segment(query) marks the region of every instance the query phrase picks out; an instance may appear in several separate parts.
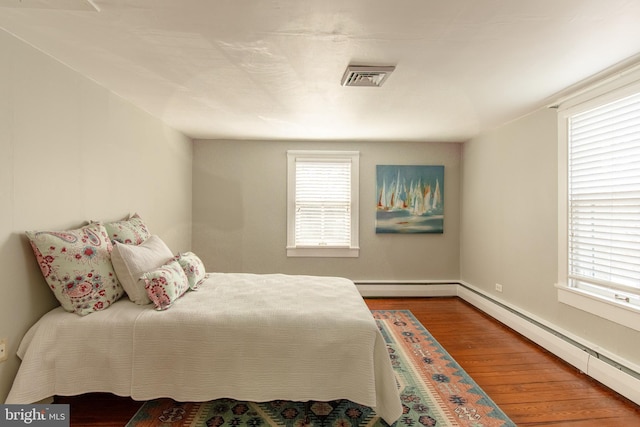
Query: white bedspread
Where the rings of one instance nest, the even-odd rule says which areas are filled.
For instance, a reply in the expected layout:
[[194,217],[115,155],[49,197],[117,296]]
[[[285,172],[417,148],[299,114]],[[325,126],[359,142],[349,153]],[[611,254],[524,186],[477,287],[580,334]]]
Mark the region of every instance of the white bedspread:
[[22,363],[6,403],[31,403],[55,395],[76,395],[89,392],[109,392],[139,400],[167,397],[180,401],[204,401],[224,397],[250,401],[291,400],[301,401],[346,399],[371,407],[391,425],[402,413],[395,378],[384,341],[369,310],[352,282],[346,279],[313,276],[234,274],[213,273],[197,291],[188,292],[166,311],[154,311],[150,305],[138,306],[123,298],[106,310],[81,317],[57,308],[43,316],[26,334],[18,350]]

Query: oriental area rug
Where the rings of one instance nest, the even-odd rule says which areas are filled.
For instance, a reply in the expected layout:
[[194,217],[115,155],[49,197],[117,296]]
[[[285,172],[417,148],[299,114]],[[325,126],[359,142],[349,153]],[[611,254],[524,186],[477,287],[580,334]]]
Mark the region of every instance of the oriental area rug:
[[[464,426],[471,427],[516,426],[510,420],[429,333],[408,310],[372,310],[373,315],[387,344],[399,388],[404,411],[400,418],[394,423],[394,427]],[[157,399],[145,403],[125,427],[269,427],[388,427],[387,423],[378,417],[372,409],[346,400],[326,402],[301,402],[279,401],[259,403],[222,399],[201,403],[182,403],[167,399]]]

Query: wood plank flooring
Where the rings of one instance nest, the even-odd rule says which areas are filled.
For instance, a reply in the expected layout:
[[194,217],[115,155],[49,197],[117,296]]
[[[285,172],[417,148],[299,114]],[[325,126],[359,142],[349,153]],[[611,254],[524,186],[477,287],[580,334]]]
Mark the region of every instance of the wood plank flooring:
[[580,372],[575,368],[458,298],[426,298],[422,299],[368,299],[367,303],[371,309],[409,309],[458,363],[518,426],[570,426],[574,427],[605,426],[640,426],[640,407]]
[[[382,310],[409,309],[461,366],[518,426],[622,427],[640,426],[640,407],[590,378],[530,341],[461,300],[455,298],[418,298],[366,299],[369,308]],[[71,425],[91,427],[100,426],[123,426],[135,413],[142,403],[108,394],[94,393],[75,397],[58,397],[55,403],[69,403],[71,407]]]

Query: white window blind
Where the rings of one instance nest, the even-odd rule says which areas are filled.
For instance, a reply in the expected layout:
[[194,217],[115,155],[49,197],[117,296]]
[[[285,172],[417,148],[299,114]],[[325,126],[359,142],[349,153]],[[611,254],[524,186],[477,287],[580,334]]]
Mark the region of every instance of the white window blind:
[[326,246],[349,247],[351,239],[351,162],[347,160],[316,160],[296,159],[295,224],[295,246]]
[[613,294],[616,299],[637,304],[640,293],[640,93],[570,116],[568,122],[568,270],[569,286],[586,289],[594,293]]
[[292,150],[288,152],[288,223],[287,250],[288,256],[324,256],[351,257],[358,256],[358,162],[359,156],[358,152]]

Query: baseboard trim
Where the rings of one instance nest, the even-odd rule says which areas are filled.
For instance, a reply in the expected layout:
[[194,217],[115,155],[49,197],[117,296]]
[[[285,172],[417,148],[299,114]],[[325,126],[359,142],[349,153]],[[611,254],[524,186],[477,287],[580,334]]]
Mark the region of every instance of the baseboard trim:
[[418,281],[407,281],[403,282],[391,281],[356,281],[356,286],[363,297],[434,297],[457,296],[458,282],[448,281],[443,282],[439,281],[430,282]]
[[640,406],[640,367],[620,358],[613,358],[612,354],[541,319],[519,308],[498,299],[491,295],[463,281],[433,282],[423,281],[398,282],[394,281],[361,281],[355,283],[363,297],[420,297],[457,296],[527,338],[574,366],[584,373],[636,403]]

